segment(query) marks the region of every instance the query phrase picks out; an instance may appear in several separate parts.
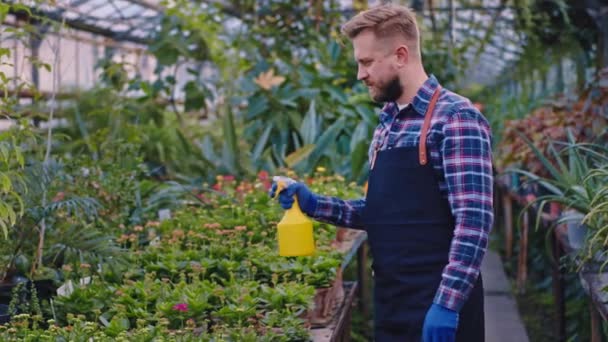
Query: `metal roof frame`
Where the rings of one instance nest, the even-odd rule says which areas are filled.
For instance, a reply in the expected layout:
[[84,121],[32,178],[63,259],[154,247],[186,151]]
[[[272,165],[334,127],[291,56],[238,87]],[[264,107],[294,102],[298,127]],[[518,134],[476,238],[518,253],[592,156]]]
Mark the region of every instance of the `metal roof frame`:
[[[502,0],[481,0],[482,5],[471,5],[469,1],[454,1],[454,8],[444,7],[425,8],[422,13],[425,26],[430,27],[433,20],[441,34],[451,29],[452,35],[446,34],[445,39],[453,38],[453,44],[462,44],[468,35],[480,40],[489,38],[485,44],[473,45],[467,58],[475,58],[475,63],[480,63],[476,70],[494,70],[491,74],[500,74],[503,68],[502,63],[492,63],[493,59],[499,58],[511,61],[522,53],[522,38],[514,29],[515,8],[503,5]],[[77,30],[86,31],[118,41],[132,42],[137,44],[148,45],[160,22],[164,12],[159,0],[55,0],[53,4],[38,4],[33,0],[4,0],[10,3],[20,3],[30,7],[37,14],[58,22],[64,22],[67,26]],[[230,2],[223,0],[202,0],[201,3],[220,4],[224,7],[224,13],[238,16]],[[352,9],[344,8],[342,13],[350,13]]]
[[[23,0],[19,2],[30,7],[33,13],[57,22],[64,22],[68,27],[100,35],[118,41],[125,41],[147,45],[150,41],[150,34],[159,23],[164,12],[157,1],[147,0],[55,0],[55,5],[36,5],[32,0]],[[8,0],[9,3],[16,3],[16,0]],[[145,32],[144,28],[150,28],[150,32]],[[130,13],[125,15],[126,11]]]

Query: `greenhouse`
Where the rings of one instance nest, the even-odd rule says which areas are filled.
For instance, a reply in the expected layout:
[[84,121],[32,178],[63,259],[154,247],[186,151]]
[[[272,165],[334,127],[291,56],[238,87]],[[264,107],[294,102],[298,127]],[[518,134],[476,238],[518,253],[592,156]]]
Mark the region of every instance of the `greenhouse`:
[[402,341],[447,342],[608,341],[608,0],[535,0],[369,0],[8,0],[0,2],[0,112],[0,191],[0,341]]

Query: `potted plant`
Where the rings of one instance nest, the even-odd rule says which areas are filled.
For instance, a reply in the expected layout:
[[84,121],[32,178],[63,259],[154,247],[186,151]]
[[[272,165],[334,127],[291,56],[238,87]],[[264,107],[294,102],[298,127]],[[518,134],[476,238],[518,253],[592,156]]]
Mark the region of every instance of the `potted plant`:
[[589,228],[584,224],[582,223],[585,215],[573,209],[569,209],[564,211],[560,217],[560,221],[564,222],[566,223],[568,240],[570,246],[576,250],[580,250],[584,246]]
[[[538,206],[538,214],[536,218],[536,227],[539,228],[542,218],[542,211],[548,203],[558,203],[566,212],[552,225],[567,224],[575,228],[568,234],[574,239],[575,245],[581,247],[579,257],[582,262],[579,266],[594,259],[600,240],[600,236],[606,235],[603,225],[603,219],[600,214],[608,200],[608,148],[601,145],[575,142],[573,136],[569,134],[568,143],[550,142],[548,149],[551,159],[546,156],[527,139],[522,137],[542,164],[549,176],[544,177],[526,170],[518,169],[511,169],[507,171],[520,174],[526,177],[526,184],[535,184],[543,191],[543,195],[537,197],[529,203],[525,210],[533,206]],[[588,232],[583,234],[584,241],[580,241],[581,234],[576,223],[577,219],[584,224]],[[555,146],[561,146],[560,152]]]

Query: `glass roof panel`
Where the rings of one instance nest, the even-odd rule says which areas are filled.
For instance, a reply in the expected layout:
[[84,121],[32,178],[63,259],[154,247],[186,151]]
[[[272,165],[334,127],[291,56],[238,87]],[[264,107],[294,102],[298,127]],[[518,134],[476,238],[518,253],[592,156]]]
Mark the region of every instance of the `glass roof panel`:
[[[472,78],[481,77],[472,81],[476,82],[501,73],[510,62],[518,58],[526,38],[514,30],[515,10],[509,6],[501,7],[502,0],[492,0],[466,1],[453,1],[454,7],[453,36],[455,45],[470,44],[466,54],[472,58],[470,64],[475,63],[470,74]],[[160,0],[61,0],[47,1],[38,5],[32,0],[4,0],[11,3],[21,3],[37,9],[41,14],[58,21],[64,21],[70,27],[115,39],[143,44],[147,44],[157,29],[163,14]],[[451,12],[447,1],[425,2],[425,9],[423,13],[424,26],[427,31],[431,28],[431,15],[433,15],[437,29],[443,32],[448,27]],[[342,9],[350,14],[355,12],[352,8],[352,1],[341,0]],[[227,0],[209,0],[209,3],[232,4]],[[436,4],[432,11],[427,6],[432,3]],[[486,44],[482,44],[481,40],[486,40],[486,35],[490,38]],[[445,39],[450,39],[450,34],[444,34]],[[204,6],[206,2],[198,2]],[[471,45],[471,40],[477,41]],[[370,5],[375,1],[369,1]]]
[[[154,28],[160,21],[162,13],[159,0],[59,0],[37,4],[32,0],[6,0],[11,3],[20,3],[38,11],[38,13],[57,21],[65,21],[67,26],[80,30],[87,31],[110,38],[144,44],[150,39]],[[140,30],[144,23],[148,24],[149,30]],[[132,33],[139,28],[137,36]]]

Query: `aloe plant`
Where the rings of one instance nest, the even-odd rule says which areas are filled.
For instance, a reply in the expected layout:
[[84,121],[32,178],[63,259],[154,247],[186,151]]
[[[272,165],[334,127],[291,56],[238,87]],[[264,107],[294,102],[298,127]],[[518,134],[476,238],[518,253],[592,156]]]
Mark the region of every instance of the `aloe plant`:
[[[573,209],[584,215],[583,223],[587,225],[591,231],[586,244],[581,255],[584,261],[591,260],[597,251],[602,248],[608,241],[608,229],[605,216],[608,199],[608,148],[602,145],[587,143],[577,143],[571,134],[568,134],[568,143],[549,141],[548,150],[551,156],[545,156],[532,142],[522,135],[520,136],[530,147],[550,176],[543,177],[529,171],[515,168],[506,170],[526,177],[525,184],[536,185],[545,193],[537,197],[524,208],[523,212],[533,206],[538,206],[535,226],[538,230],[541,224],[542,212],[546,205],[550,203],[558,203],[565,209]],[[577,219],[577,215],[564,215],[553,223],[552,227],[565,222]]]

